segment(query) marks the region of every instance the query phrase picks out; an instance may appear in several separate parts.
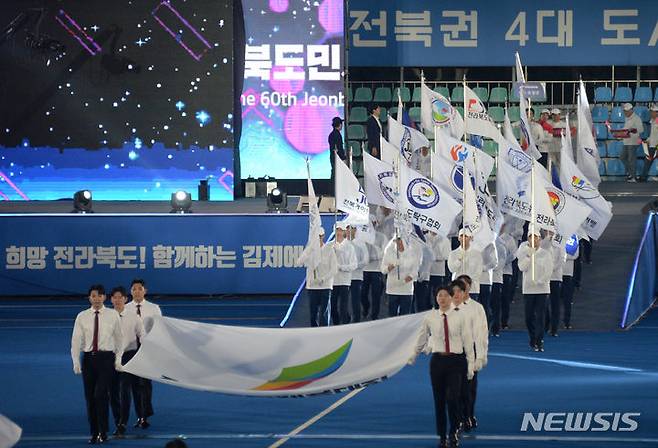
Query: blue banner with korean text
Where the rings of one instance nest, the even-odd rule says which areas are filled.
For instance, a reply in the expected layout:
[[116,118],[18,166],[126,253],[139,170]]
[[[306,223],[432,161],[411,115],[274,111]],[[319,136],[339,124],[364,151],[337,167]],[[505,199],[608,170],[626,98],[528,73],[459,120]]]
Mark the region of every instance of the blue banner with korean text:
[[481,1],[455,0],[382,0],[378,2],[367,0],[352,0],[347,18],[350,49],[349,66],[409,66],[416,67],[439,66],[512,66],[514,50],[521,53],[523,63],[532,66],[565,66],[658,65],[658,3],[654,0],[609,0],[591,1],[556,0],[549,2],[520,2],[516,0]]
[[[129,288],[131,279],[138,277],[146,280],[150,294],[293,294],[303,279],[306,272],[296,263],[308,237],[308,214],[266,215],[100,215],[3,215],[0,219],[0,296],[47,295],[64,295],[85,294],[90,284],[101,283],[107,288],[122,285]],[[334,218],[323,215],[323,224],[329,236]]]

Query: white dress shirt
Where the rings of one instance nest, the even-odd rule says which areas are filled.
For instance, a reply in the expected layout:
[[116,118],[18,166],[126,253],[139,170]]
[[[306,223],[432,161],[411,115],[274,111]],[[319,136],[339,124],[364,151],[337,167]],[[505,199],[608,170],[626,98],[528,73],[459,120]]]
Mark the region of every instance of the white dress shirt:
[[[467,275],[471,278],[472,282],[470,291],[475,294],[479,294],[480,289],[479,284],[480,277],[483,269],[483,264],[482,253],[471,244],[467,250],[464,250],[461,246],[451,251],[448,258],[448,267],[452,273],[452,278],[453,280],[462,275]],[[464,262],[461,261],[465,255]]]
[[142,302],[138,303],[134,300],[133,300],[125,305],[125,310],[132,312],[136,314],[142,318],[142,321],[147,318],[157,316],[163,316],[159,306],[157,304],[147,301],[145,298]]
[[[119,315],[113,310],[102,306],[98,311],[98,335],[97,344],[98,351],[114,352],[116,356],[115,363],[120,362],[123,351],[123,343],[122,330]],[[79,369],[80,365],[80,352],[92,352],[96,310],[90,308],[81,312],[76,316],[71,341],[71,354],[74,367]]]
[[478,302],[468,297],[462,304],[456,307],[457,311],[465,314],[466,321],[470,326],[475,348],[475,371],[479,370],[487,364],[488,358],[488,347],[489,343],[488,336],[488,326],[486,314],[483,306]]
[[644,127],[641,120],[637,114],[633,113],[630,117],[625,117],[624,129],[630,130],[635,129],[638,131],[635,133],[630,133],[627,138],[622,139],[624,146],[638,146],[640,138],[640,134],[644,131]]
[[[412,244],[406,244],[403,251],[397,250],[395,237],[386,246],[380,269],[383,274],[387,274],[386,285],[386,293],[393,295],[413,295],[413,282],[417,280],[421,259],[421,254],[416,250]],[[388,269],[389,264],[396,267],[389,272]],[[411,277],[412,280],[408,282],[405,281],[406,277]]]
[[340,243],[338,241],[334,241],[328,244],[334,249],[336,254],[337,266],[337,270],[334,276],[333,282],[333,286],[350,286],[352,278],[352,272],[357,268],[358,262],[354,248],[351,242],[344,238]]
[[473,371],[475,359],[473,335],[470,326],[466,320],[467,315],[452,308],[445,312],[437,309],[429,310],[421,325],[415,347],[415,355],[423,352],[427,353],[431,352],[446,353],[446,347],[444,321],[447,320],[448,326],[448,338],[450,353],[457,354],[465,353],[469,371]]
[[650,147],[654,147],[658,146],[658,118],[650,121],[650,134],[647,140],[649,148]]
[[446,276],[446,261],[451,251],[451,247],[449,239],[442,235],[438,234],[428,233],[426,237],[429,245],[432,250],[434,256],[434,260],[432,264],[430,273],[434,276]]
[[521,244],[517,252],[519,270],[523,273],[522,290],[523,294],[550,294],[550,280],[553,269],[553,258],[551,252],[541,247],[535,249],[535,271],[534,282],[532,279],[532,249],[527,241]]
[[363,281],[363,274],[365,266],[369,263],[369,254],[368,249],[366,243],[357,237],[351,241],[354,248],[357,259],[357,267],[354,271],[353,269],[351,279],[352,281],[359,280]]
[[299,258],[299,264],[306,266],[306,289],[316,290],[333,289],[333,278],[337,271],[337,263],[336,254],[333,248],[326,244],[322,246],[320,253],[320,263],[315,269],[311,263],[311,252],[307,247]]
[[145,333],[143,322],[141,318],[133,311],[129,311],[124,307],[123,311],[119,314],[123,337],[123,348],[124,352],[138,349],[138,340],[143,340]]

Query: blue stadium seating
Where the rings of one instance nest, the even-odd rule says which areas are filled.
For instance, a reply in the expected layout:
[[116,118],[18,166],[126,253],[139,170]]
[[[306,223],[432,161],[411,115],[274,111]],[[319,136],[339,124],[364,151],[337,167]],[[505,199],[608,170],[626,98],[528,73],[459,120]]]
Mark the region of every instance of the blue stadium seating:
[[650,118],[650,114],[649,109],[645,106],[636,106],[635,108],[635,112],[640,118],[644,123],[649,122]]
[[642,133],[641,132],[640,137],[644,140],[648,139],[648,138],[650,134],[650,124],[648,123],[644,123],[644,129]]
[[641,86],[636,89],[634,97],[634,102],[648,103],[652,101],[653,97],[653,92],[649,86]]
[[613,100],[615,102],[631,102],[633,98],[632,92],[630,87],[617,87],[615,91],[614,97]]
[[597,140],[606,140],[608,135],[608,131],[605,125],[601,123],[594,123],[595,131]]
[[649,170],[649,175],[654,176],[658,176],[658,161],[654,160]]
[[605,142],[603,141],[599,141],[598,143],[597,141],[597,146],[600,158],[601,157],[602,158],[607,156],[607,146]]
[[602,176],[606,175],[606,169],[605,164],[603,160],[601,160],[599,164],[599,175]]
[[602,123],[608,120],[609,118],[609,111],[607,107],[605,106],[594,106],[592,109],[592,117],[594,122],[597,123]]
[[607,144],[607,153],[608,157],[620,157],[622,151],[623,145],[624,144],[620,141],[615,140],[613,141],[609,141]]
[[621,176],[625,175],[625,169],[623,163],[618,159],[608,159],[606,165],[606,171],[607,175],[612,176]]
[[658,102],[658,87],[656,87],[654,97],[654,101]]
[[[612,100],[612,92],[610,88],[606,86],[600,86],[602,87],[597,87],[595,90],[594,101],[598,103],[601,102],[611,102]],[[658,95],[658,91],[657,89],[657,93]]]
[[613,107],[610,116],[611,122],[616,123],[622,123],[626,120],[625,119],[624,113],[621,106],[616,106],[618,107]]

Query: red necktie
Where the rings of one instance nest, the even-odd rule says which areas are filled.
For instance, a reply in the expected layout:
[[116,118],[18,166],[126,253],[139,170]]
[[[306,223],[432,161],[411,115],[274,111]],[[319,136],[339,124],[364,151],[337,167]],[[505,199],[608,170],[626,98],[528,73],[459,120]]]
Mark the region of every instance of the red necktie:
[[98,346],[99,324],[99,311],[95,311],[94,325],[93,336],[92,349],[92,353],[94,353],[98,352]]
[[448,325],[447,316],[444,312],[443,314],[444,322],[444,331],[445,347],[445,351],[446,353],[450,353],[449,333],[449,329]]

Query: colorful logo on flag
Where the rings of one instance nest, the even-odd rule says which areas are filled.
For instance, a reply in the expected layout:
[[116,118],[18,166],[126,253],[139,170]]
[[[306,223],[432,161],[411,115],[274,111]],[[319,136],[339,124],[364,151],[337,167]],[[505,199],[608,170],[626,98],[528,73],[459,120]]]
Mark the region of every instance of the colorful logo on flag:
[[432,118],[435,124],[440,125],[445,124],[449,122],[452,115],[452,106],[448,103],[440,99],[433,99],[431,104],[432,114]]
[[[451,183],[454,189],[461,193],[463,190],[463,167],[461,166],[457,165],[452,168],[451,175]],[[471,175],[471,183],[475,189],[475,178]]]
[[395,189],[394,188],[394,184],[395,180],[393,171],[387,171],[381,173],[377,175],[379,182],[381,191],[385,198],[392,203],[395,202],[393,197]]
[[547,189],[547,193],[549,197],[552,206],[556,214],[558,214],[563,210],[565,203],[565,197],[560,191],[552,189]]
[[508,149],[508,159],[511,165],[516,169],[524,173],[530,172],[532,167],[532,158],[525,153],[512,148]]
[[572,187],[577,190],[579,196],[584,199],[593,199],[600,196],[600,194],[597,189],[592,186],[589,182],[576,176],[572,176],[571,183]]
[[482,103],[476,99],[470,99],[469,101],[468,108],[468,112],[479,113],[484,113],[485,111],[484,107]]
[[416,178],[410,182],[407,188],[407,198],[411,204],[417,208],[424,209],[428,209],[436,206],[439,202],[439,192],[433,184],[427,180],[422,178]]
[[521,146],[524,151],[528,149],[530,141],[529,131],[528,130],[525,125],[522,119],[519,123],[519,127],[522,134],[521,139]]
[[468,156],[468,149],[461,144],[457,144],[452,146],[450,150],[450,155],[453,161],[457,163],[463,162]]
[[411,141],[411,134],[410,130],[406,127],[404,127],[404,131],[400,143],[400,147],[402,155],[409,164],[412,156]]
[[338,370],[344,363],[347,358],[351,348],[353,339],[350,340],[334,351],[325,356],[304,364],[297,365],[283,368],[277,378],[271,380],[256,387],[251,390],[269,391],[288,390],[299,389],[311,383],[327,377]]

